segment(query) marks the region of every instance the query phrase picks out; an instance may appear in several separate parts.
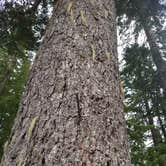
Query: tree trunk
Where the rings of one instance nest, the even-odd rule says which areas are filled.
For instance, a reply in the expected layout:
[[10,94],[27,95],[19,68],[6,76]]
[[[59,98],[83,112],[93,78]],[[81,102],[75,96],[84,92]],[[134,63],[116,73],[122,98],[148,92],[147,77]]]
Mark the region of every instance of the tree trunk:
[[122,99],[119,83],[118,61],[117,57],[116,20],[114,0],[80,0],[74,1],[64,0],[57,2],[54,8],[53,15],[48,26],[45,37],[31,71],[25,92],[20,107],[9,141],[5,145],[6,150],[2,160],[2,165],[7,166],[13,166],[17,165],[22,166],[38,166],[42,165],[51,166],[81,166],[85,165],[90,166],[130,166],[128,143],[126,133],[126,126],[124,118]]
[[163,90],[165,98],[166,96],[166,63],[164,59],[162,57],[160,51],[159,53],[159,49],[155,41],[154,34],[153,34],[151,29],[148,27],[151,27],[147,24],[147,20],[143,17],[145,16],[141,16],[141,18],[142,22],[141,22],[145,32],[147,38],[148,44],[149,42],[150,49],[152,56],[153,61],[157,68],[158,80],[160,86]]
[[153,142],[154,145],[156,146],[160,144],[161,142],[162,144],[162,137],[158,128],[156,128],[154,122],[152,113],[149,107],[147,99],[145,99],[145,105],[147,113],[148,124],[152,126],[151,129],[150,129]]
[[161,109],[163,109],[161,104],[159,103],[162,103],[160,96],[156,95],[155,98],[152,98],[153,108],[151,109],[155,109],[153,111],[156,115],[160,126],[160,130],[161,129],[164,140],[163,142],[166,142],[166,130],[165,125],[166,127],[165,123],[166,125],[165,121],[166,122],[163,115],[163,110]]

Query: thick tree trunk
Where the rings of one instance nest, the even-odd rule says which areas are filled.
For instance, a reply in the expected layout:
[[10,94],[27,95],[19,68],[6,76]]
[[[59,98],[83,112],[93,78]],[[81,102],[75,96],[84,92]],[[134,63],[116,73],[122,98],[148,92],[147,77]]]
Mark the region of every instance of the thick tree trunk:
[[28,166],[38,166],[42,165],[51,166],[81,166],[85,165],[90,166],[130,166],[128,143],[126,133],[126,128],[123,111],[122,97],[119,84],[119,78],[117,52],[116,29],[116,21],[114,0],[79,0],[75,1],[63,0],[56,3],[53,14],[47,29],[43,43],[39,51],[31,72],[25,93],[21,103],[19,112],[9,140],[9,145],[6,144],[6,151],[3,157],[2,165],[7,166],[23,165]]

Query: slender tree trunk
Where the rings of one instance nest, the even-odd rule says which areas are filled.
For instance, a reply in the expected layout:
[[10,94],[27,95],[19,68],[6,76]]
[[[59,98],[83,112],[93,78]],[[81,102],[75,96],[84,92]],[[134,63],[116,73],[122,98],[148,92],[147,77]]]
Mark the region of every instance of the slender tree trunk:
[[159,49],[156,43],[154,36],[154,33],[153,35],[151,28],[150,30],[148,23],[147,25],[147,20],[145,20],[144,16],[141,16],[142,24],[143,27],[147,38],[147,40],[149,44],[152,56],[153,61],[157,68],[157,70],[159,86],[163,89],[165,97],[166,97],[166,63],[163,59],[159,51]]
[[65,0],[57,2],[54,8],[53,15],[48,26],[43,43],[39,51],[31,72],[25,93],[21,103],[17,118],[10,137],[5,146],[6,150],[2,160],[2,165],[7,166],[23,165],[28,166],[38,166],[42,165],[51,166],[81,166],[85,165],[90,166],[130,166],[128,143],[126,133],[126,126],[124,118],[122,99],[119,83],[118,60],[117,58],[116,23],[115,7],[114,0],[76,0],[74,1]]
[[158,144],[162,143],[162,139],[159,129],[158,129],[155,127],[153,117],[147,101],[145,98],[145,106],[147,111],[147,115],[148,123],[149,125],[153,126],[150,131],[151,131],[152,139],[155,146],[160,145]]
[[157,116],[158,116],[158,119],[161,129],[164,139],[164,142],[166,142],[166,132],[165,125],[164,125],[160,115],[159,112]]
[[165,125],[166,127],[165,123],[165,119],[163,118],[161,118],[162,113],[161,115],[162,112],[163,114],[162,110],[162,106],[159,104],[161,103],[160,98],[157,94],[156,97],[156,99],[153,98],[152,100],[154,107],[153,105],[154,108],[152,109],[155,109],[155,112],[158,118],[158,119],[162,133],[164,140],[165,143],[166,141],[166,130]]
[[161,110],[164,117],[164,123],[166,127],[166,100],[163,100],[166,98],[162,98],[164,99],[160,102],[162,102],[161,105]]

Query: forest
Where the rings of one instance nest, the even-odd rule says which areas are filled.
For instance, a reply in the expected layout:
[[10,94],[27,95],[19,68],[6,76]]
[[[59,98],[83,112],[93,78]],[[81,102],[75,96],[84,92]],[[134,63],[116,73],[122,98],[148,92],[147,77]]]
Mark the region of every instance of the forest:
[[131,165],[136,166],[166,166],[166,0],[160,0],[0,0],[0,156],[2,166],[29,166],[33,165],[84,166],[127,166]]

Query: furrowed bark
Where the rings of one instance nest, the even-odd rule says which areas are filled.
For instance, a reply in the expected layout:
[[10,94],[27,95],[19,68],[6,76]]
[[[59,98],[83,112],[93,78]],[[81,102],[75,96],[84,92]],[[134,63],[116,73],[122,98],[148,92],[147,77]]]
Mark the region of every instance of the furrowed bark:
[[38,166],[42,165],[51,166],[81,166],[85,165],[90,166],[129,166],[130,164],[128,144],[123,110],[122,95],[120,89],[117,53],[117,46],[115,5],[113,0],[76,0],[74,1],[64,0],[57,2],[54,8],[53,15],[48,26],[45,37],[31,71],[27,85],[13,129],[2,161],[2,165],[6,166],[23,165],[31,165]]

